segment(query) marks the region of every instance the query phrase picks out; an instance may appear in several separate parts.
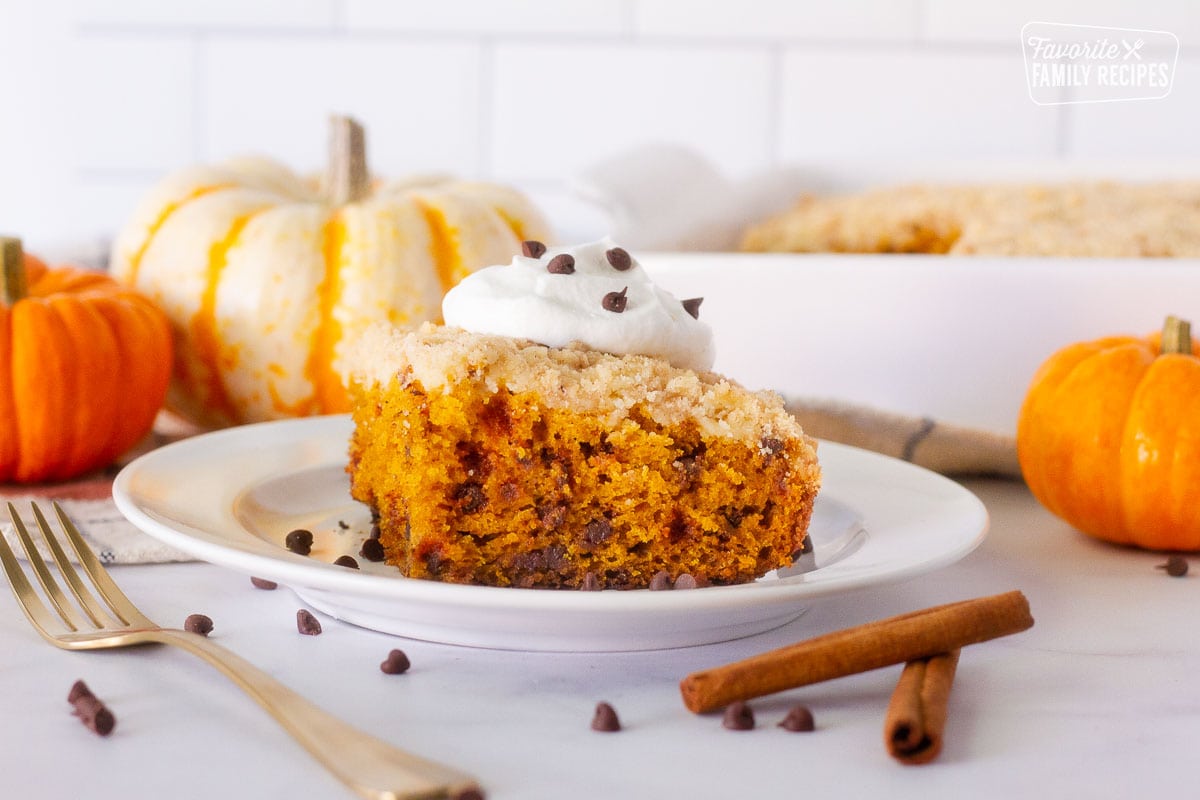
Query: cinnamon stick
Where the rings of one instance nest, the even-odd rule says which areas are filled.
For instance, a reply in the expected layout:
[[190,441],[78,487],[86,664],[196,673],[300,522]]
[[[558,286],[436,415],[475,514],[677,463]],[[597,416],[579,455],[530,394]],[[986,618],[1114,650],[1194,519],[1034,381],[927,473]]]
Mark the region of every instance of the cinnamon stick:
[[907,662],[894,691],[885,717],[884,736],[889,753],[903,764],[923,764],[932,761],[941,751],[949,697],[960,653],[956,650],[927,658]]
[[679,685],[685,706],[693,712],[701,713],[722,708],[728,704],[826,680],[945,653],[967,645],[1026,630],[1034,624],[1026,598],[1019,590],[1007,593],[938,606],[830,633],[730,664],[689,674]]

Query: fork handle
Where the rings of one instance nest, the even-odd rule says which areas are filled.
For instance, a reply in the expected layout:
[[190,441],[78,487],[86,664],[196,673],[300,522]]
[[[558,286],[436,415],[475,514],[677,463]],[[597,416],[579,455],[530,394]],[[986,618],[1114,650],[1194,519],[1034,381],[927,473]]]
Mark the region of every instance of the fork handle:
[[360,796],[372,800],[410,800],[472,796],[483,797],[472,777],[457,770],[403,751],[352,726],[324,711],[235,653],[200,635],[178,630],[161,629],[137,631],[138,638],[180,647],[198,656],[216,668],[254,699],[315,758]]

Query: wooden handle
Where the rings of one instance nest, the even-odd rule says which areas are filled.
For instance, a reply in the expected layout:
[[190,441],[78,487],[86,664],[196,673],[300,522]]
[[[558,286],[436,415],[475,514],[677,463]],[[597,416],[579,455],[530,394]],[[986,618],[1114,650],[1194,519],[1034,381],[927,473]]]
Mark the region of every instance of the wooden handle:
[[10,306],[27,296],[27,289],[23,250],[21,240],[13,237],[0,237],[0,260],[3,264],[0,268],[0,301],[6,306]]
[[330,201],[333,205],[342,205],[362,200],[369,191],[369,176],[367,167],[364,129],[360,123],[347,116],[332,116],[330,123],[330,144],[327,183]]
[[1164,323],[1161,340],[1161,354],[1192,354],[1192,344],[1190,330],[1190,322],[1171,315],[1167,317]]

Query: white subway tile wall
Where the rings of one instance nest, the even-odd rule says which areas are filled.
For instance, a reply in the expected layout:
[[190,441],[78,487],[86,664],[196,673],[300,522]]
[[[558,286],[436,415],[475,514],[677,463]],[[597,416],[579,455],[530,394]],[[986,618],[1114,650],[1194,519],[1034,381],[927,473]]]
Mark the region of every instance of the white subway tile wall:
[[[1200,110],[1200,5],[1192,0],[1018,0],[1002,3],[955,0],[571,0],[444,0],[420,3],[388,0],[0,0],[0,94],[9,110],[0,126],[0,231],[19,233],[35,248],[110,237],[148,186],[169,169],[248,152],[272,154],[304,171],[319,170],[324,157],[326,115],[352,113],[368,125],[371,162],[384,175],[439,172],[515,182],[535,193],[553,217],[578,217],[569,181],[589,165],[640,144],[671,142],[691,147],[736,179],[796,163],[861,158],[1049,159],[1198,158]],[[1038,106],[1029,101],[1019,31],[1030,20],[1171,31],[1183,42],[1174,89],[1164,100],[1103,104]]]

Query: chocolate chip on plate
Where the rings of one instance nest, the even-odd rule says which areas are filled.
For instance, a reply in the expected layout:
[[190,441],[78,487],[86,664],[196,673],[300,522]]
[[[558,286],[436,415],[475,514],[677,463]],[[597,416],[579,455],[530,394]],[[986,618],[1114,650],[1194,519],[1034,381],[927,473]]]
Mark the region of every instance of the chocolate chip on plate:
[[632,259],[628,252],[622,248],[616,247],[606,251],[606,258],[611,266],[618,271],[626,271],[632,267]]
[[591,725],[592,730],[603,732],[615,732],[621,730],[619,719],[613,707],[608,702],[601,702],[597,703]]
[[409,659],[403,651],[398,649],[392,649],[388,654],[387,658],[380,664],[380,670],[386,674],[400,674],[406,672],[411,666]]
[[309,555],[313,544],[313,533],[305,529],[296,529],[289,532],[286,536],[284,542],[287,549],[292,552],[301,555]]
[[373,562],[382,562],[385,558],[385,552],[383,547],[378,539],[372,538],[364,541],[360,549],[360,555],[367,560]]
[[204,636],[208,636],[214,628],[213,620],[209,616],[202,614],[191,614],[185,619],[184,626],[184,630]]
[[620,292],[610,292],[605,295],[602,301],[602,307],[606,310],[616,313],[623,313],[627,305],[627,293],[628,287],[624,287]]
[[296,621],[298,632],[304,635],[308,635],[313,636],[321,634],[322,628],[320,623],[307,609],[299,609],[296,614]]
[[756,726],[753,713],[749,706],[743,701],[736,701],[727,707],[724,713],[722,724],[726,729],[742,731],[752,729]]
[[790,710],[783,720],[779,723],[779,727],[792,732],[809,732],[815,729],[814,719],[811,710],[807,707],[803,705],[796,705]]
[[349,555],[341,555],[332,563],[335,565],[345,567],[352,569],[359,569],[358,561]]
[[698,585],[697,579],[689,573],[682,573],[674,580],[673,588],[677,590],[695,589]]
[[697,320],[699,317],[699,309],[703,301],[703,297],[684,299],[681,304],[685,311],[691,316]]
[[542,242],[534,240],[530,240],[522,242],[522,255],[529,258],[540,258],[546,251],[546,247]]
[[278,588],[278,584],[276,582],[251,576],[250,581],[254,587],[263,590],[274,590]]
[[546,268],[549,273],[567,275],[575,273],[575,258],[569,254],[559,254],[552,258],[548,263]]
[[668,590],[672,588],[673,584],[669,573],[664,570],[660,570],[653,575],[649,584],[649,589],[652,591]]

